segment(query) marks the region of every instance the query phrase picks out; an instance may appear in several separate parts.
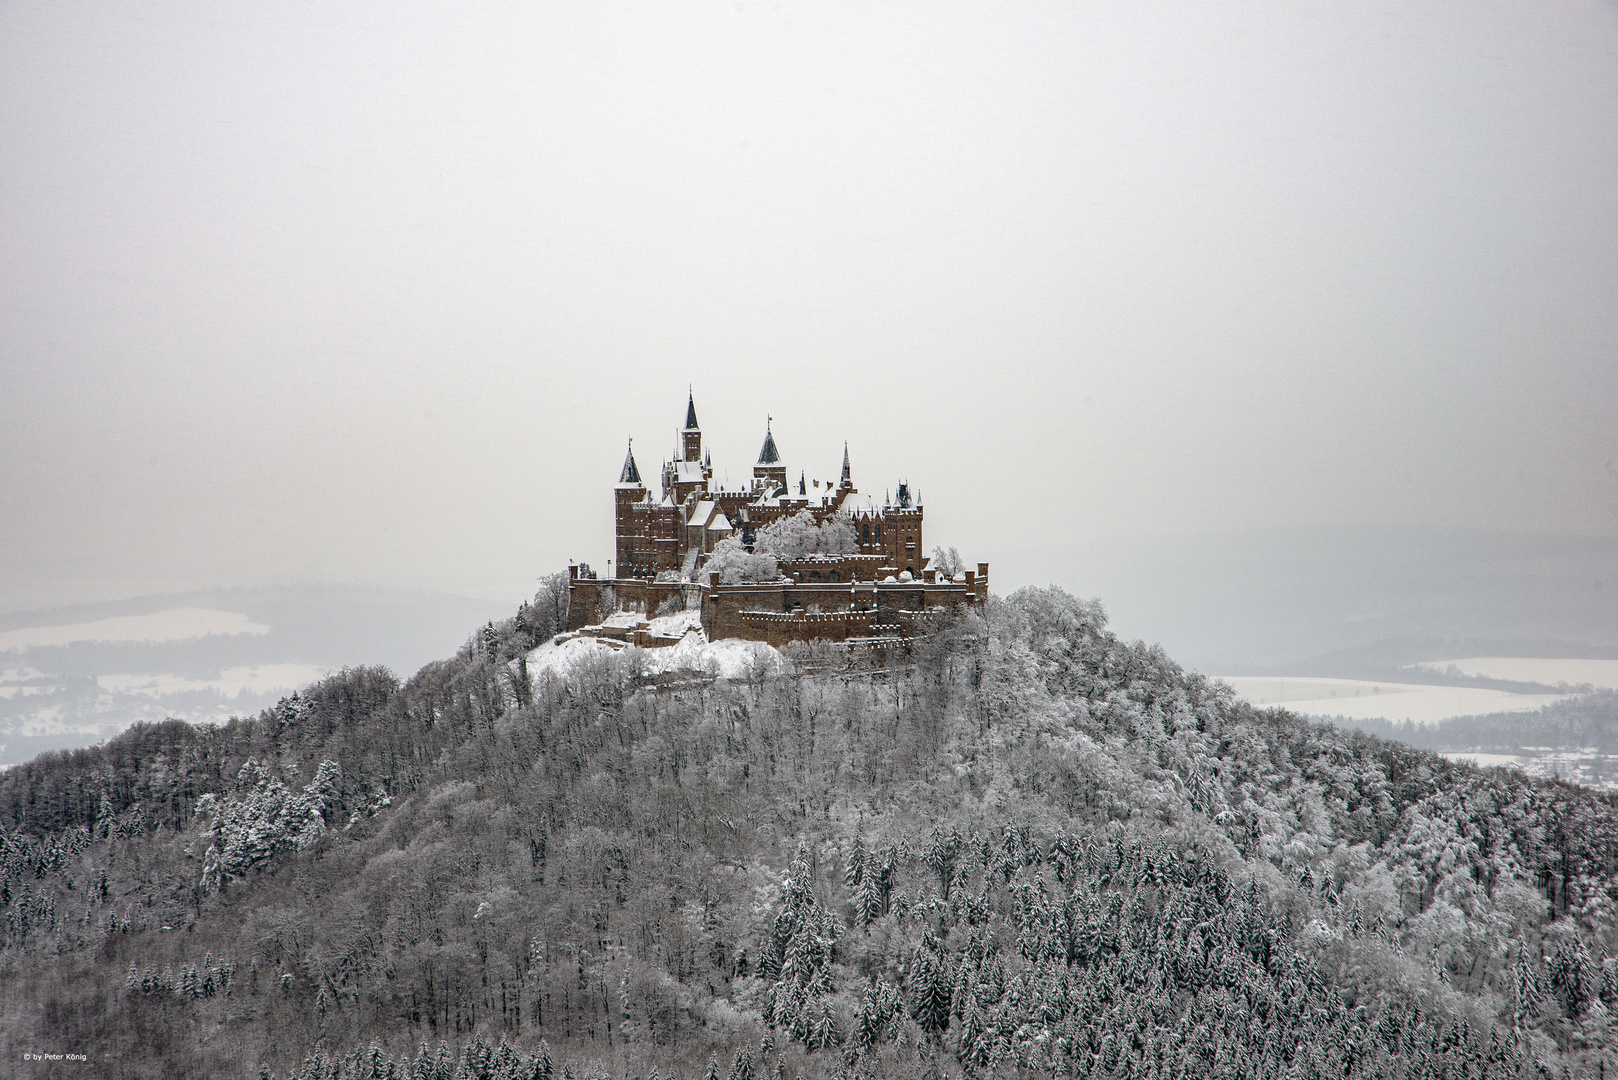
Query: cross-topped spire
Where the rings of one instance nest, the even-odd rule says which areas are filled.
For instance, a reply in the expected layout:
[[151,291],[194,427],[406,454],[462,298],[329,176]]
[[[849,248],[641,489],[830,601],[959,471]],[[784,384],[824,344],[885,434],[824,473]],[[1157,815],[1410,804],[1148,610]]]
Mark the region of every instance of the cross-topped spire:
[[620,485],[631,484],[640,484],[642,481],[632,453],[632,437],[629,444],[619,483]]
[[771,428],[772,418],[767,416],[767,428],[766,437],[756,464],[761,465],[774,465],[779,464],[781,459],[773,439]]
[[688,386],[688,407],[686,416],[685,427],[686,430],[698,430],[698,423],[694,405],[694,393]]

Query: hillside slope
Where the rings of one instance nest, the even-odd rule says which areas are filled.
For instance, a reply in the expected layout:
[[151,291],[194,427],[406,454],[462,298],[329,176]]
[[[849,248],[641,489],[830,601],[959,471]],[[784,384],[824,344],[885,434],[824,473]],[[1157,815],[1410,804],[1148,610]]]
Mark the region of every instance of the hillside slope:
[[[347,669],[252,719],[212,729],[146,725],[101,748],[46,757],[0,775],[0,1054],[82,1054],[102,1076],[462,1076],[1505,1076],[1597,1072],[1615,1044],[1618,800],[1573,786],[1449,763],[1433,754],[1250,707],[1154,650],[1107,634],[1100,609],[1054,590],[1027,590],[941,627],[902,663],[862,666],[830,646],[787,650],[787,670],[734,680],[646,674],[633,652],[531,677],[522,657],[549,633],[529,609],[402,683],[384,669]],[[85,1075],[82,1062],[29,1062],[30,1076]]]

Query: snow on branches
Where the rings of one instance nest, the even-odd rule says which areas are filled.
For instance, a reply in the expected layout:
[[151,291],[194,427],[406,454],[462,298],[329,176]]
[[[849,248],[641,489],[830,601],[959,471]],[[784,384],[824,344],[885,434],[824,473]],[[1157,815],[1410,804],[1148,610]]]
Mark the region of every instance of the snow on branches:
[[322,760],[311,783],[298,792],[289,789],[258,760],[249,760],[237,776],[239,795],[221,802],[214,793],[204,795],[198,804],[198,814],[210,819],[205,832],[211,841],[205,857],[201,884],[210,892],[223,887],[230,879],[266,863],[282,852],[309,850],[323,837],[327,825],[326,816],[340,802],[340,769],[336,761]]
[[760,552],[748,552],[739,540],[728,538],[718,542],[706,565],[706,570],[718,573],[720,582],[724,584],[733,584],[746,581],[774,581],[780,576],[775,557],[769,554]]
[[754,550],[770,553],[779,559],[795,559],[817,554],[847,554],[857,551],[856,532],[847,514],[839,512],[818,524],[812,511],[804,510],[794,515],[780,519],[759,530]]

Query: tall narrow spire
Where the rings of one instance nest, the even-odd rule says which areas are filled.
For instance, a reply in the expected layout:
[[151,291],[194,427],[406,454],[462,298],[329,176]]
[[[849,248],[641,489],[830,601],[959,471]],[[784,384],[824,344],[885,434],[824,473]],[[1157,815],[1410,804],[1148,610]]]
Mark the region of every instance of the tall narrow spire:
[[806,496],[807,492],[805,474],[802,470],[800,473],[800,477],[799,496]]
[[761,449],[756,465],[775,465],[780,463],[780,457],[774,441],[770,425],[772,419],[767,417],[767,427],[766,438]]
[[680,433],[681,461],[694,462],[702,461],[702,440],[694,405],[694,395],[688,386],[688,402],[684,430]]
[[642,481],[632,453],[632,439],[631,437],[622,470],[619,485],[639,485]]
[[845,488],[852,488],[851,473],[851,469],[847,443],[845,439],[845,451],[842,465],[841,480],[841,486]]

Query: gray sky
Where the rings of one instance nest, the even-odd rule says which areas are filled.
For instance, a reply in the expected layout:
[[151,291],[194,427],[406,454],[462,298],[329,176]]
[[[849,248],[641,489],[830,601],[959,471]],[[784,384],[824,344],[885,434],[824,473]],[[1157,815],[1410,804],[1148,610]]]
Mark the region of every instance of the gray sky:
[[1267,526],[1378,523],[1618,536],[1618,7],[1611,3],[806,4],[95,4],[0,1],[0,609],[167,589],[323,579],[519,595],[567,560],[611,557],[610,489],[630,434],[644,474],[670,449],[689,383],[719,469],[747,475],[769,413],[788,466],[832,478],[848,438],[858,485],[879,493],[904,476],[922,490],[932,542],[993,562],[1000,591],[1052,574],[1030,554],[1103,538]]

